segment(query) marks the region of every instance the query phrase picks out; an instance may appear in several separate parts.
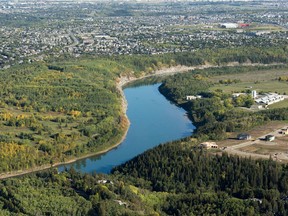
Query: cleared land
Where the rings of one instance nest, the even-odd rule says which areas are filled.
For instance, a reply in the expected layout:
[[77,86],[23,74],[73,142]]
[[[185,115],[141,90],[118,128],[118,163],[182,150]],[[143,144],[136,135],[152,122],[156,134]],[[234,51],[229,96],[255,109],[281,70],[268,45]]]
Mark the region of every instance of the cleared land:
[[[230,154],[234,154],[245,157],[260,158],[265,158],[267,159],[271,157],[275,160],[282,162],[288,162],[288,135],[284,135],[282,132],[282,129],[286,129],[288,126],[288,122],[275,122],[270,122],[269,124],[257,127],[250,131],[246,132],[252,136],[252,140],[237,140],[237,133],[231,133],[229,138],[227,140],[221,141],[217,143],[219,147]],[[275,135],[275,140],[270,142],[264,140],[266,135]]]
[[[288,135],[280,133],[281,130],[288,127],[288,122],[283,122],[275,121],[246,132],[252,136],[252,140],[237,140],[237,133],[230,133],[228,139],[217,143],[219,147],[230,154],[236,154],[244,157],[261,158],[269,158],[271,157],[275,160],[284,162],[288,162]],[[288,69],[274,69],[272,70],[263,70],[259,71],[227,75],[221,75],[210,77],[209,80],[216,84],[209,89],[212,90],[221,89],[224,93],[243,92],[250,90],[255,90],[258,92],[276,92],[280,94],[288,94],[288,82],[277,80],[281,76],[288,76]],[[285,100],[268,106],[271,109],[288,107],[288,101],[286,98]],[[241,82],[229,84],[220,84],[219,80],[230,80],[238,80]],[[265,136],[269,134],[275,135],[275,141],[269,142],[264,140]]]

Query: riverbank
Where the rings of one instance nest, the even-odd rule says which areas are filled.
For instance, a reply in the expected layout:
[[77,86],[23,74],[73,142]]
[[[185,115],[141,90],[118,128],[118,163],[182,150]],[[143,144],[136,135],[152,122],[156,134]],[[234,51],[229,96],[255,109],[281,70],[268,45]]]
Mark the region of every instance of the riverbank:
[[[138,78],[134,77],[129,77],[123,76],[119,78],[116,82],[116,85],[118,90],[121,95],[121,101],[123,117],[126,118],[127,122],[126,121],[125,127],[126,127],[122,137],[118,142],[111,146],[101,151],[90,154],[85,155],[81,157],[74,158],[65,162],[62,162],[56,163],[52,165],[49,164],[25,170],[17,171],[6,173],[0,175],[0,179],[23,175],[26,174],[43,170],[53,167],[57,167],[63,165],[67,165],[79,160],[94,156],[100,155],[106,153],[120,145],[126,137],[129,127],[130,123],[128,118],[126,114],[127,108],[127,102],[124,96],[123,87],[127,84],[134,81],[149,77],[156,76],[167,75],[171,75],[177,73],[184,73],[194,69],[202,69],[216,67],[220,67],[222,66],[212,65],[201,65],[199,66],[188,67],[186,66],[176,66],[168,68],[164,68],[155,71],[150,74]],[[238,65],[236,64],[232,64],[234,65],[230,65],[231,67],[236,66]],[[258,65],[260,64],[249,64],[251,66]],[[248,64],[247,65],[243,65],[243,66],[247,66]]]

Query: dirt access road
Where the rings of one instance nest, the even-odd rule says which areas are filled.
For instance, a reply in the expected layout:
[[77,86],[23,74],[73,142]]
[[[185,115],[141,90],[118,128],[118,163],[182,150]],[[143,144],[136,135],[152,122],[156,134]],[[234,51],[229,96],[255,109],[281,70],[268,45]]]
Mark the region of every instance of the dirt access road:
[[[255,139],[251,140],[238,144],[222,148],[225,151],[229,154],[239,155],[240,156],[247,157],[268,159],[271,157],[275,160],[288,162],[288,148],[286,149],[287,151],[285,152],[281,151],[277,151],[278,139],[287,137],[288,136],[283,133],[282,134],[282,129],[284,129],[288,128],[288,126],[286,126],[279,129],[277,129],[271,132],[261,136]],[[274,146],[274,149],[276,149],[276,153],[275,151],[269,153],[263,154],[249,152],[242,149],[247,149],[253,145],[256,146],[264,146],[269,147]],[[266,141],[265,138],[267,135],[271,135],[275,136],[275,140],[270,142],[271,141]]]

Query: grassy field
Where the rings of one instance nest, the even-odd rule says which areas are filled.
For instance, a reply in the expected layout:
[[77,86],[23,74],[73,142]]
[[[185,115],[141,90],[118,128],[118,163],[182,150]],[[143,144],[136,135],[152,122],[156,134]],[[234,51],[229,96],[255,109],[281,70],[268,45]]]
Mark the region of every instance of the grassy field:
[[283,76],[288,75],[288,69],[284,68],[286,69],[279,69],[265,70],[261,70],[250,72],[252,71],[245,73],[233,74],[229,74],[214,76],[209,79],[212,81],[217,81],[225,79],[239,79],[246,82],[253,81],[274,80],[279,78],[279,76]]
[[250,82],[240,82],[240,83],[224,85],[218,84],[212,87],[211,90],[221,89],[222,91],[226,93],[241,92],[249,89],[251,90],[255,90],[258,92],[262,92],[260,91],[267,92],[273,92],[281,94],[288,94],[288,83],[281,82],[274,80],[266,80],[268,81]]
[[246,29],[249,31],[282,31],[285,30],[281,27],[272,25],[262,25],[252,24],[251,26]]
[[270,105],[269,104],[269,108],[273,109],[278,108],[287,108],[288,106],[288,100],[287,99],[283,101],[281,101],[281,102]]
[[[284,94],[284,93],[288,94],[288,82],[279,82],[277,79],[281,76],[288,76],[288,70],[282,69],[278,70],[275,69],[271,70],[264,70],[244,73],[216,76],[209,78],[209,80],[216,84],[209,90],[214,90],[219,89],[223,90],[223,92],[227,93],[240,92],[245,91],[249,89],[251,90],[255,90],[258,92],[276,92],[280,94]],[[220,84],[219,81],[222,80],[230,80],[238,80],[241,82],[229,84]]]

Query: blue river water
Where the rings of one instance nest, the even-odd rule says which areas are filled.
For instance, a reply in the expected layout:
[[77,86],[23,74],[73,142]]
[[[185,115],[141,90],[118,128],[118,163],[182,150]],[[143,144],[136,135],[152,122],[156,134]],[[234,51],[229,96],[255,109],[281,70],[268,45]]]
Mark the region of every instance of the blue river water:
[[128,105],[127,115],[131,123],[126,138],[119,146],[104,154],[79,160],[71,164],[58,167],[58,170],[61,171],[72,166],[78,171],[85,173],[109,173],[113,167],[122,164],[145,151],[165,142],[176,140],[191,135],[195,127],[186,115],[186,111],[169,102],[163,95],[159,93],[158,88],[160,84],[152,84],[154,85],[149,85],[137,87],[125,88],[124,92]]

